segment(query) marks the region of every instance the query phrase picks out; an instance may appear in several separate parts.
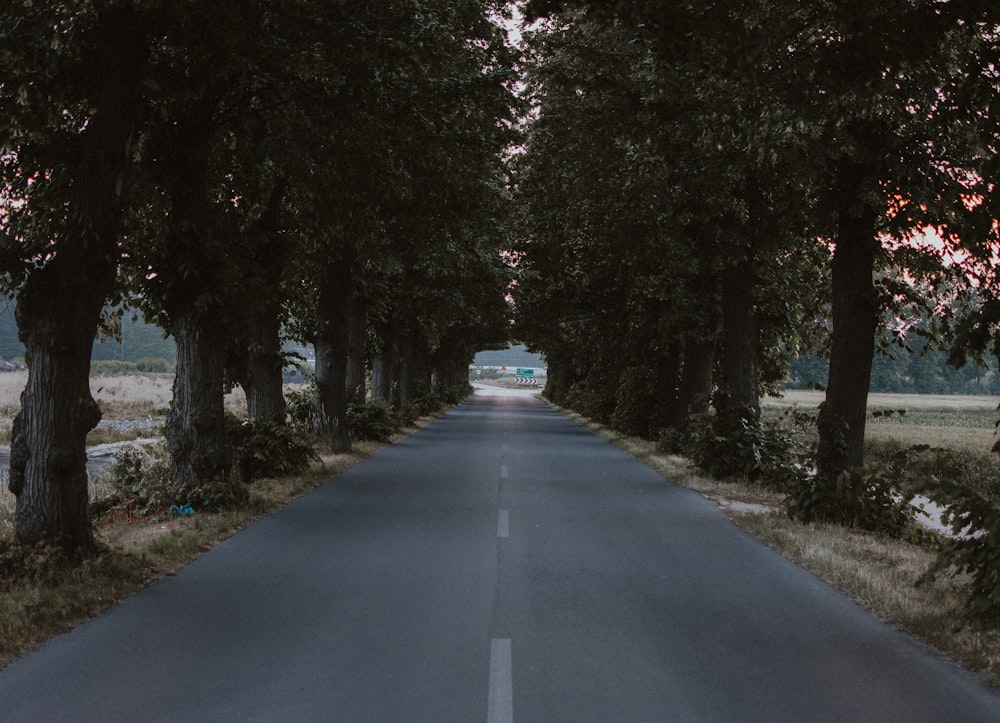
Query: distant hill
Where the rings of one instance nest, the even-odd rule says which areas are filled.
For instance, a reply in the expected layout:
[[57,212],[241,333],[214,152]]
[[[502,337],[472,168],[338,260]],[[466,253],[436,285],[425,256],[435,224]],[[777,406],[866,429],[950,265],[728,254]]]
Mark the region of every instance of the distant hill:
[[[134,318],[132,312],[127,311],[122,321],[122,338],[120,342],[115,340],[95,341],[92,353],[92,360],[104,360],[135,361],[146,358],[162,358],[172,364],[176,362],[176,347],[172,338],[165,337],[161,329],[142,320],[141,316]],[[9,301],[0,301],[0,357],[7,360],[24,356],[25,350],[18,336],[14,312],[14,303]]]
[[498,367],[505,366],[509,369],[522,368],[546,369],[546,363],[541,355],[528,352],[524,345],[510,345],[507,349],[496,351],[483,351],[476,354],[474,361],[474,366],[491,367]]

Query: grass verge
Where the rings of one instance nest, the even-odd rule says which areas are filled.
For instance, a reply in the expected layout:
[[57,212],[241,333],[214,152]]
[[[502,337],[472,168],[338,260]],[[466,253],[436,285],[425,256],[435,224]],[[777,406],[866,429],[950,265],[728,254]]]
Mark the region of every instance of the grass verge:
[[715,480],[699,473],[685,458],[661,453],[654,442],[619,434],[570,411],[556,407],[559,411],[678,484],[698,492],[720,505],[732,521],[778,552],[858,602],[886,622],[918,638],[995,686],[1000,688],[1000,630],[980,620],[972,619],[963,613],[962,577],[943,577],[931,586],[917,585],[936,555],[919,545],[868,532],[827,524],[804,525],[788,518],[781,507],[785,495],[750,483]]

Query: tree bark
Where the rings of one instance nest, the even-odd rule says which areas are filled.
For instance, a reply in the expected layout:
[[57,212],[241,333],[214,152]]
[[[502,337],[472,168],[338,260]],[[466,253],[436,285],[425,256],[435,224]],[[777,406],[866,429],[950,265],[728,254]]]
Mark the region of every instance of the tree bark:
[[392,362],[383,352],[374,356],[372,362],[372,398],[384,401],[391,402],[392,368]]
[[141,83],[147,56],[145,32],[141,18],[132,10],[121,8],[107,11],[99,21],[101,37],[96,56],[89,60],[97,80],[92,113],[78,139],[77,162],[71,173],[72,189],[66,216],[70,221],[63,237],[53,239],[53,255],[43,268],[31,272],[15,307],[19,334],[25,345],[29,376],[21,399],[22,407],[13,424],[9,489],[16,495],[15,537],[27,545],[49,539],[75,555],[86,555],[94,549],[86,469],[86,435],[102,417],[89,389],[90,355],[102,308],[115,280],[119,258],[118,242],[121,224],[121,197],[132,154],[133,138],[141,101]]
[[281,353],[280,322],[278,308],[266,305],[251,317],[247,332],[250,344],[241,363],[240,383],[246,393],[249,419],[282,423],[286,414],[282,375],[284,361]]
[[818,421],[820,437],[817,456],[820,471],[834,478],[847,469],[862,467],[864,459],[863,450],[867,402],[878,317],[877,297],[873,280],[874,262],[877,246],[874,222],[856,216],[843,219],[840,225],[832,263],[832,330],[829,378],[825,401],[821,406]]
[[680,430],[686,426],[688,418],[694,414],[703,414],[708,412],[712,391],[715,356],[715,344],[713,340],[698,338],[689,338],[684,348],[684,357],[674,416],[671,423],[674,428]]
[[755,296],[755,283],[752,268],[752,252],[748,249],[743,252],[744,263],[727,267],[723,273],[722,286],[723,338],[720,391],[725,403],[732,403],[751,410],[756,417],[760,412],[758,368],[759,330],[759,317]]
[[221,331],[191,314],[172,319],[171,330],[177,345],[177,360],[172,403],[167,422],[169,446],[174,465],[173,484],[176,488],[199,485],[227,478],[232,465],[232,455],[225,432],[224,401],[225,348]]
[[346,374],[347,404],[363,404],[366,399],[366,374],[367,341],[366,316],[363,301],[358,294],[354,294],[347,312],[348,336],[348,348]]
[[347,315],[351,297],[350,264],[333,264],[324,275],[317,302],[317,327],[314,343],[316,351],[316,380],[319,399],[322,428],[321,432],[334,452],[345,452],[351,449],[347,416],[348,401],[347,394],[347,366],[349,342],[349,335]]
[[400,408],[404,407],[412,402],[414,393],[413,384],[413,373],[411,355],[404,351],[400,358],[395,365],[395,370],[397,377],[396,385],[398,392],[398,404]]
[[65,256],[35,276],[22,291],[16,311],[20,335],[25,345],[29,377],[21,397],[22,408],[13,425],[9,490],[16,495],[15,533],[18,540],[29,545],[45,540],[60,544],[65,550],[86,554],[95,548],[89,514],[86,435],[101,419],[101,411],[89,392],[90,353],[102,306],[113,279],[106,269],[94,268],[85,276],[95,282],[89,288],[80,284],[81,265],[66,269]]

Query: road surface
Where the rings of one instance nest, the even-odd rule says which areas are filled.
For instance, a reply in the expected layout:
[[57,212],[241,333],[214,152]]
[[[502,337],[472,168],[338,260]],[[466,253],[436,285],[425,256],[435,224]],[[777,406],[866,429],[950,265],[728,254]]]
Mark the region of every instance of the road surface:
[[999,699],[954,665],[888,626],[732,525],[710,501],[670,483],[529,395],[479,393],[453,412],[217,546],[187,567],[0,672],[0,721],[276,721],[557,723],[886,721],[998,721]]

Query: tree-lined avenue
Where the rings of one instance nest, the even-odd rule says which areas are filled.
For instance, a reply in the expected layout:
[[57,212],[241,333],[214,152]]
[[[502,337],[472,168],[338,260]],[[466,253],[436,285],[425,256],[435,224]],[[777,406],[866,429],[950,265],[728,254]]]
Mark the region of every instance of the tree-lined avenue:
[[1,717],[13,721],[236,720],[446,721],[984,721],[1000,719],[1000,699],[957,667],[892,629],[732,525],[711,502],[670,482],[562,416],[529,393],[487,394],[481,391],[447,415],[224,542],[191,564],[0,672]]

